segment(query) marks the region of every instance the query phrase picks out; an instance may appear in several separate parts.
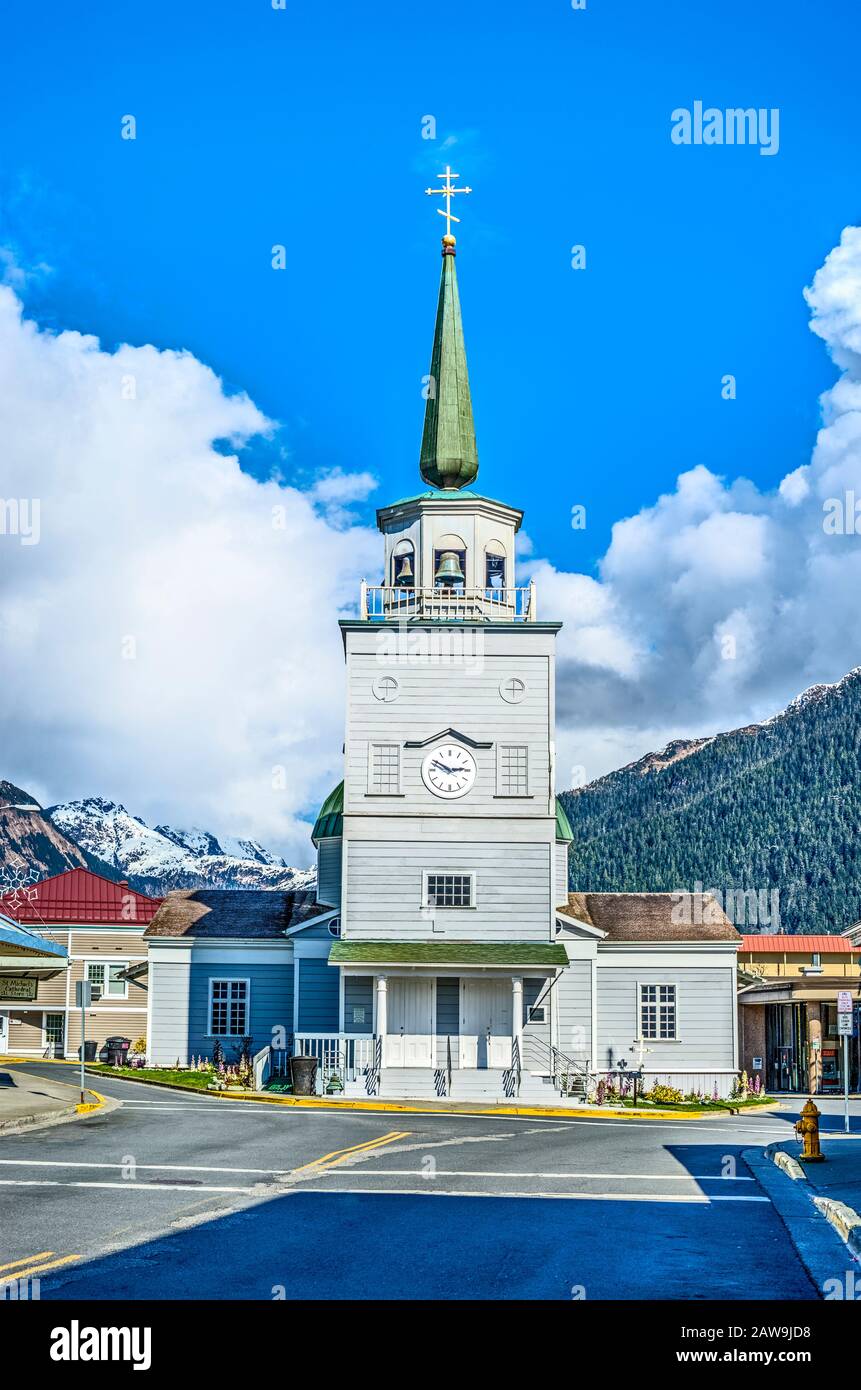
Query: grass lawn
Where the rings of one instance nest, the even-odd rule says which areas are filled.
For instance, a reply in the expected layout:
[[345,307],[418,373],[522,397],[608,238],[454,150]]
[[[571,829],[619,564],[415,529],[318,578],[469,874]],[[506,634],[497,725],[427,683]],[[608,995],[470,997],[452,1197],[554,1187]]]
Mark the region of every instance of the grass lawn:
[[184,1086],[193,1089],[205,1089],[212,1078],[212,1073],[205,1072],[181,1070],[173,1068],[141,1068],[119,1067],[104,1063],[89,1063],[86,1071],[121,1077],[126,1077],[144,1081],[155,1081]]

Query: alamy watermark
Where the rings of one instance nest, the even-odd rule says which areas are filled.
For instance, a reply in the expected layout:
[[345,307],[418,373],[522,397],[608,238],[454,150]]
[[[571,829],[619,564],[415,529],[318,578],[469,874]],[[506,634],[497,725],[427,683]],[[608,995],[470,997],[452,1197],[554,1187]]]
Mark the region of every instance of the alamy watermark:
[[705,108],[702,101],[696,100],[691,108],[675,108],[671,114],[671,141],[678,145],[743,145],[758,146],[760,155],[776,155],[779,150],[779,108]]
[[0,536],[17,536],[21,545],[35,545],[39,543],[41,514],[40,500],[23,498],[0,499]]
[[755,927],[768,926],[776,933],[780,928],[780,889],[750,889],[729,887],[724,890],[713,888],[704,890],[702,882],[696,881],[692,891],[678,890],[671,893],[674,905],[671,914],[672,923],[687,925],[717,924],[725,917],[734,925]]

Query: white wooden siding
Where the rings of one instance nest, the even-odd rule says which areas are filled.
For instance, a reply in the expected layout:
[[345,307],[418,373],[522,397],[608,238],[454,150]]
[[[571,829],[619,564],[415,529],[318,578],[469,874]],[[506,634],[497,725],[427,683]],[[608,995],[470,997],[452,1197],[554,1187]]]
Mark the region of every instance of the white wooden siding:
[[635,1065],[638,1058],[637,1049],[631,1045],[639,1033],[639,984],[671,984],[676,986],[677,1041],[646,1040],[645,1068],[650,1071],[691,1071],[732,1068],[735,995],[735,972],[733,968],[676,967],[668,969],[657,964],[648,968],[626,967],[602,967],[599,954],[597,975],[598,1015],[598,1067],[615,1066],[620,1057]]
[[[552,654],[537,648],[497,654],[497,644],[483,631],[479,634],[492,649],[475,658],[474,670],[468,661],[382,662],[378,651],[354,652],[348,644],[348,706],[345,803],[346,812],[369,814],[482,815],[545,816],[552,796],[550,758],[552,699]],[[443,803],[426,789],[421,778],[421,764],[427,749],[404,747],[407,742],[427,739],[450,726],[472,739],[493,744],[492,748],[475,750],[478,773],[472,791],[455,803]],[[368,749],[370,742],[392,742],[402,747],[400,796],[368,796]],[[529,798],[508,799],[497,796],[496,747],[499,742],[520,744],[528,748]],[[372,681],[384,671],[395,674],[401,686],[398,700],[379,702],[372,693]],[[508,704],[498,692],[501,680],[516,673],[527,681],[527,694],[520,704]]]
[[561,906],[567,903],[568,883],[568,844],[557,842],[554,851],[554,866],[555,870],[554,889],[554,906]]
[[[549,940],[551,909],[551,845],[547,843],[432,841],[423,838],[411,841],[347,841],[347,896],[343,933],[350,938],[395,939],[482,938],[494,940]],[[475,909],[422,909],[422,872],[475,872]]]
[[559,978],[552,991],[553,1006],[557,1009],[557,1044],[563,1053],[578,1061],[591,1060],[592,994],[592,964],[589,959],[571,960]]
[[148,976],[148,984],[151,995],[151,1035],[147,1041],[150,1062],[158,1066],[172,1066],[178,1057],[184,1064],[188,1057],[191,965],[187,962],[151,961]]

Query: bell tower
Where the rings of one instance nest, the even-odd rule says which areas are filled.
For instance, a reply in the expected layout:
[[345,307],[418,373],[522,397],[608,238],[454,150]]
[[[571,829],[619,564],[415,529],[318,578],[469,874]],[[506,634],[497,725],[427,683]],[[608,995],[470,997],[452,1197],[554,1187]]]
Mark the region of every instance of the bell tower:
[[452,205],[457,175],[447,168],[440,188],[446,224],[419,467],[425,490],[378,509],[377,522],[384,539],[382,575],[377,583],[362,583],[358,617],[340,620],[348,669],[342,827],[341,934],[328,959],[340,967],[344,1017],[347,1021],[355,992],[365,990],[377,1034],[385,1034],[387,1065],[436,1066],[457,1034],[461,1067],[508,1066],[522,1025],[523,982],[535,989],[566,960],[555,940],[555,908],[567,892],[567,846],[558,841],[554,783],[555,641],[560,624],[539,620],[535,584],[518,582],[514,550],[523,512],[476,490],[478,456],[457,277]]

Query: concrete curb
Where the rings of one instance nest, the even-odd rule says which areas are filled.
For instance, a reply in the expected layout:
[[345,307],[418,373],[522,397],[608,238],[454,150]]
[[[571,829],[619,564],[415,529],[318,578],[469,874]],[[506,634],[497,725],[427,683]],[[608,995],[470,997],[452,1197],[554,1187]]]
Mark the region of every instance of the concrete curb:
[[[95,1102],[72,1103],[55,1110],[38,1114],[19,1116],[13,1119],[0,1122],[0,1135],[12,1135],[23,1132],[30,1133],[39,1129],[81,1118],[100,1111],[110,1112],[118,1108],[121,1102],[112,1100],[87,1087],[87,1094],[96,1097]],[[73,1087],[69,1082],[59,1082],[53,1083],[80,1094],[79,1086]]]
[[57,1122],[64,1119],[76,1117],[77,1110],[75,1105],[69,1105],[56,1110],[35,1115],[23,1116],[0,1122],[0,1135],[13,1134],[21,1131],[37,1129],[41,1126]]
[[[743,1112],[727,1107],[718,1111],[710,1110],[684,1111],[660,1110],[644,1111],[603,1107],[578,1107],[522,1106],[507,1104],[479,1107],[464,1102],[346,1099],[335,1096],[300,1097],[269,1093],[216,1091],[138,1076],[118,1075],[115,1079],[133,1084],[142,1084],[166,1089],[183,1094],[229,1101],[286,1106],[296,1108],[334,1108],[347,1111],[523,1116],[528,1117],[626,1119],[649,1121],[718,1119],[741,1113],[759,1113],[780,1108],[779,1103],[769,1102],[759,1106],[745,1107]],[[103,1077],[110,1076],[111,1072],[85,1067],[89,1074]]]
[[807,1174],[797,1159],[780,1148],[779,1141],[766,1147],[764,1153],[772,1162],[792,1179],[798,1181],[807,1181]]
[[[836,1199],[816,1195],[808,1188],[802,1189],[820,1214],[829,1222],[855,1256],[861,1258],[861,1215],[848,1205]],[[764,1156],[793,1180],[808,1183],[808,1176],[802,1165],[793,1157],[780,1148],[779,1141],[764,1149]]]
[[812,1198],[814,1204],[839,1234],[854,1255],[861,1257],[861,1216],[855,1210],[839,1200],[827,1197],[816,1196]]

